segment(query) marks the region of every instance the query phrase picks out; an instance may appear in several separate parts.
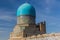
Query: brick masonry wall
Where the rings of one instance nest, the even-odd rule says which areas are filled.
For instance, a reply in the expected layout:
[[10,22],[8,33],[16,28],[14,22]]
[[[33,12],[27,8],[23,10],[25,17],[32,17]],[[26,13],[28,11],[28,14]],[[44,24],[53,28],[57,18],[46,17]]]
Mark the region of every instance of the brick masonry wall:
[[41,34],[34,36],[36,35],[29,37],[25,38],[17,37],[13,37],[8,40],[60,40],[60,33],[55,33],[53,34],[45,34],[39,35]]

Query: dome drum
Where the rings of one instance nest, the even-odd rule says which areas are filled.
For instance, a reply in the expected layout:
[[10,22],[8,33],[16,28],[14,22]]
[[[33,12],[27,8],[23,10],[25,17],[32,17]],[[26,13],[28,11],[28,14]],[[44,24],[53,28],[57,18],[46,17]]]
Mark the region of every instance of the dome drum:
[[22,16],[18,17],[18,21],[17,19],[18,23],[19,24],[35,24],[35,18],[30,16]]

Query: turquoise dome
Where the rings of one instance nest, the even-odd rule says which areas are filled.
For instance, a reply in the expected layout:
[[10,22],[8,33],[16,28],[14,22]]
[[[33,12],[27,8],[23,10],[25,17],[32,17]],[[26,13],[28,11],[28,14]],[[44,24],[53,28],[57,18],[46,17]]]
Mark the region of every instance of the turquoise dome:
[[29,4],[27,3],[22,4],[18,9],[17,12],[17,16],[20,16],[23,15],[21,16],[26,15],[35,16],[36,15],[35,12],[35,8]]

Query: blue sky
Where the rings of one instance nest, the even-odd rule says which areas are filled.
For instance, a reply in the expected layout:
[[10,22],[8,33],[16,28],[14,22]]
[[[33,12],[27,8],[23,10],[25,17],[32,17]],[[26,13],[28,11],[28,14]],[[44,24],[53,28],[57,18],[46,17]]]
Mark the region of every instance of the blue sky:
[[[29,3],[35,7],[36,11],[36,23],[40,22],[45,20],[46,22],[46,27],[47,33],[51,33],[60,32],[60,0],[27,0],[28,2]],[[22,4],[26,2],[26,0],[21,1],[23,0],[0,0],[0,40],[8,40],[10,32],[11,32],[16,24],[17,20],[16,12],[18,7]]]

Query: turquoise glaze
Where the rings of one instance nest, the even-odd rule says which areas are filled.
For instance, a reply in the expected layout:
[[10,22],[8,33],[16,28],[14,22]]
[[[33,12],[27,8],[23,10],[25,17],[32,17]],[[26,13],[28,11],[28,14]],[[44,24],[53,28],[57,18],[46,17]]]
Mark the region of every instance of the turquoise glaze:
[[35,16],[36,15],[35,12],[35,8],[29,4],[27,3],[22,4],[18,9],[17,12],[17,16],[22,16],[20,15],[24,16],[22,15],[28,15]]

